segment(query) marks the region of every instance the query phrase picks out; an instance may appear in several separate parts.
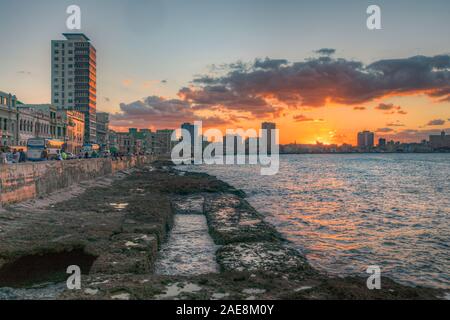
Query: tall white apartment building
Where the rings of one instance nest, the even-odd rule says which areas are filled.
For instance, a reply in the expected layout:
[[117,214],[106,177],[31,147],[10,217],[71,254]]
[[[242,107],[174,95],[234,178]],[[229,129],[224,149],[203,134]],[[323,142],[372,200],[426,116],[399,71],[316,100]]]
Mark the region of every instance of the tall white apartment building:
[[51,44],[52,74],[51,72],[52,94],[52,104],[61,110],[75,110],[83,113],[85,118],[85,124],[84,143],[96,143],[96,50],[87,36],[81,33],[64,33],[65,40],[52,40]]

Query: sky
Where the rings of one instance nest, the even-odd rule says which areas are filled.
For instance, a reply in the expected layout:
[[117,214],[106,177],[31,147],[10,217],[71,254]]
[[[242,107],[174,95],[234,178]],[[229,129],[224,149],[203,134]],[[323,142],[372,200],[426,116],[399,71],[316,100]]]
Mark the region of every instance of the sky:
[[[159,129],[179,127],[185,121],[202,120],[205,127],[257,129],[263,121],[274,121],[280,130],[280,143],[355,143],[357,131],[374,130],[377,137],[406,141],[420,141],[430,134],[450,127],[450,2],[445,0],[416,1],[408,0],[371,1],[359,0],[326,1],[250,0],[127,0],[0,0],[0,91],[14,93],[23,103],[50,103],[50,40],[63,38],[61,33],[66,32],[66,8],[73,4],[80,6],[82,14],[82,31],[90,38],[97,50],[97,110],[110,112],[114,129],[124,130],[128,127]],[[366,26],[367,8],[372,3],[381,7],[382,30],[369,30]]]

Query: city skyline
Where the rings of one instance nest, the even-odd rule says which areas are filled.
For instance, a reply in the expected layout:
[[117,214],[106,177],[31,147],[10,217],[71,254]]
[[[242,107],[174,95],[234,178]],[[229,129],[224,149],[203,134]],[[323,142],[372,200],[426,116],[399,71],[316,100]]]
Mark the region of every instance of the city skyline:
[[[444,43],[438,39],[448,34],[448,3],[436,0],[426,4],[408,4],[408,14],[400,10],[402,1],[391,4],[380,2],[384,15],[384,30],[371,32],[365,28],[364,4],[348,1],[340,6],[326,2],[327,6],[336,9],[336,18],[342,14],[343,20],[325,22],[327,33],[310,30],[309,36],[302,27],[305,22],[287,19],[293,28],[286,28],[282,16],[292,17],[288,9],[298,9],[299,20],[308,12],[325,14],[319,5],[300,5],[288,1],[274,11],[275,3],[264,3],[264,13],[250,10],[252,1],[246,2],[236,11],[238,4],[233,2],[226,6],[197,1],[189,8],[176,1],[144,3],[136,0],[121,16],[120,3],[99,1],[91,3],[79,1],[83,16],[82,32],[90,38],[98,50],[98,110],[112,113],[111,120],[113,128],[120,130],[130,127],[155,129],[178,128],[182,123],[203,120],[205,125],[220,128],[258,128],[261,122],[275,122],[280,129],[280,142],[356,144],[357,131],[372,130],[378,137],[407,142],[419,141],[443,130],[449,131],[450,115],[449,107],[450,57]],[[8,18],[0,21],[2,39],[9,39],[8,29],[15,27],[18,38],[16,47],[2,54],[2,75],[0,90],[12,92],[24,103],[50,103],[50,53],[48,40],[63,39],[66,2],[56,4],[41,0],[36,8],[36,19],[45,16],[39,28],[33,29],[19,5],[3,0],[0,5],[26,22],[20,25]],[[217,31],[217,38],[243,37],[226,18],[231,12],[239,19],[238,26],[245,27],[256,42],[240,48],[232,41],[217,47],[218,39],[209,37],[194,18],[189,25],[186,19],[199,16],[195,9],[209,9],[211,18],[223,18],[208,32]],[[278,43],[275,47],[256,40],[266,36],[261,30],[261,15],[268,17],[266,12],[273,12],[273,19],[264,30]],[[186,39],[177,34],[183,26],[194,33],[198,50],[186,50]],[[154,22],[138,21],[146,7],[150,16],[164,12],[158,32],[153,33]],[[433,30],[436,36],[416,40],[419,29]],[[174,39],[184,38],[179,47],[171,40],[172,50],[162,38],[169,35]],[[417,26],[407,18],[419,16],[428,23]],[[351,27],[357,44],[347,42],[345,34]],[[402,46],[388,47],[395,37],[401,37]],[[106,15],[117,22],[117,27],[106,21]],[[373,75],[381,71],[386,74],[380,79]],[[211,10],[211,6],[221,7],[222,11]],[[35,50],[22,50],[29,44]],[[149,45],[145,40],[159,39]],[[184,16],[178,24],[172,20]],[[398,80],[400,74],[406,75],[406,79]],[[206,19],[205,26],[214,23]],[[302,41],[293,41],[297,37]]]

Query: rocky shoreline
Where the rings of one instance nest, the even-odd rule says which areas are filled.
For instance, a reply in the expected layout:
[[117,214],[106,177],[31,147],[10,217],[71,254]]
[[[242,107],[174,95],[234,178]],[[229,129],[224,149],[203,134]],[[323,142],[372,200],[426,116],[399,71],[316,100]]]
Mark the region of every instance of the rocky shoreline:
[[[69,265],[79,265],[83,273],[81,290],[60,290],[55,293],[55,299],[439,299],[449,294],[441,290],[400,285],[389,279],[383,277],[381,290],[367,290],[366,279],[357,277],[335,278],[314,270],[300,252],[294,249],[246,200],[243,192],[207,174],[182,172],[166,162],[158,162],[146,167],[125,171],[99,185],[89,185],[81,191],[76,192],[64,199],[56,197],[53,202],[43,199],[3,208],[0,214],[0,287],[28,288],[37,283],[47,282],[60,283],[66,279],[65,268]],[[166,241],[174,223],[174,215],[202,215],[206,217],[208,232],[217,247],[215,258],[219,268],[218,272],[195,275],[160,275],[153,272],[160,248]]]

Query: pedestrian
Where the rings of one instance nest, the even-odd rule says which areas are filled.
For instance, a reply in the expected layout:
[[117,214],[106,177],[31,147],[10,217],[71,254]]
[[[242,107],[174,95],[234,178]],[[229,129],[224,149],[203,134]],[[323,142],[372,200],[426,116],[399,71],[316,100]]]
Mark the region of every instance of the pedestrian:
[[5,150],[3,148],[0,152],[0,164],[6,164],[8,163],[7,159],[7,155]]
[[42,159],[44,160],[48,160],[48,153],[46,149],[44,149],[42,153]]
[[19,163],[20,159],[20,152],[19,154],[18,150],[14,149],[13,152],[13,163]]
[[20,153],[19,163],[20,162],[26,162],[26,153],[22,150],[24,149],[20,149],[19,153]]

